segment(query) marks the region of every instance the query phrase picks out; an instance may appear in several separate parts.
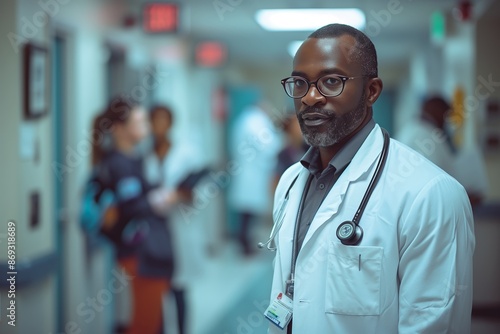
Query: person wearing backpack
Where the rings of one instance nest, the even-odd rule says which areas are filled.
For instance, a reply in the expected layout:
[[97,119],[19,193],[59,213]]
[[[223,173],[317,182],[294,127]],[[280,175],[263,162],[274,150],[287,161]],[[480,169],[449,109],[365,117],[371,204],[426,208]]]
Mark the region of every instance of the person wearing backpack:
[[143,172],[143,160],[136,150],[136,145],[149,135],[149,126],[146,113],[142,107],[122,98],[115,98],[109,104],[104,112],[94,121],[93,146],[94,183],[101,193],[106,193],[111,200],[106,205],[102,204],[98,226],[94,227],[114,244],[118,264],[129,276],[133,277],[131,285],[132,307],[131,321],[127,330],[127,334],[157,334],[162,328],[162,295],[168,291],[174,265],[170,233],[162,213],[180,200],[175,192],[168,192],[161,188],[155,188],[145,180]]

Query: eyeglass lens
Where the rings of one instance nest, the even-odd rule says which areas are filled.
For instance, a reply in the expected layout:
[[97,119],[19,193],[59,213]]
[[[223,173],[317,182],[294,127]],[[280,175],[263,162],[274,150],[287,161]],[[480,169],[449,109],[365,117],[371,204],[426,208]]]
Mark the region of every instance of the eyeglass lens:
[[[320,93],[326,96],[336,96],[340,94],[343,90],[344,82],[339,76],[332,75],[328,75],[321,78],[316,82],[316,86]],[[299,77],[289,77],[285,82],[285,89],[288,95],[292,97],[302,97],[306,95],[310,87],[310,83],[306,79]]]

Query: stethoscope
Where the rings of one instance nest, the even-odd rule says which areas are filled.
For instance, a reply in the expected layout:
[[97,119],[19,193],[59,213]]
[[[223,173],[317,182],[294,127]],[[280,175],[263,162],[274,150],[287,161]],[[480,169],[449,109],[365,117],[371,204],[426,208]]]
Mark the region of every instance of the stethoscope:
[[[390,139],[388,132],[382,128],[382,130],[384,141],[382,150],[375,171],[359,206],[352,220],[345,221],[340,224],[336,230],[336,234],[341,243],[345,245],[354,246],[359,244],[363,237],[363,231],[359,224],[359,222],[372,193],[381,175],[387,159]],[[289,194],[298,177],[298,174],[290,185],[287,191],[283,202],[277,214],[277,223],[274,225],[269,238],[265,243],[259,242],[258,247],[262,249],[265,245],[269,251],[276,251],[277,247],[272,247],[271,244],[279,232],[283,224],[288,200],[289,200]],[[302,198],[299,207],[299,214],[301,210],[304,198]],[[297,230],[298,218],[297,217],[295,227],[295,233]],[[296,235],[294,235],[294,242],[296,239]]]

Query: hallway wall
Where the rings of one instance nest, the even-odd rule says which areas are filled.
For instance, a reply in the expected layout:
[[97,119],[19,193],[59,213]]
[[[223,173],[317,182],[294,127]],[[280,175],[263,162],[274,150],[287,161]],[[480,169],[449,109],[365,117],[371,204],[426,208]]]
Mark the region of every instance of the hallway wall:
[[[6,301],[16,300],[16,330],[20,333],[36,332],[40,330],[48,332],[55,327],[55,277],[53,272],[28,286],[24,287],[19,282],[31,279],[25,275],[32,262],[42,256],[55,253],[54,231],[53,186],[51,164],[53,155],[52,144],[52,124],[50,115],[36,120],[27,120],[23,118],[23,65],[21,56],[24,52],[20,43],[28,38],[38,44],[47,45],[48,40],[49,26],[37,3],[25,0],[16,2],[12,1],[3,1],[0,5],[1,20],[0,27],[0,35],[7,37],[0,40],[1,60],[0,67],[4,83],[0,95],[3,104],[0,130],[7,140],[1,140],[2,173],[0,183],[4,190],[0,196],[0,205],[1,233],[5,233],[6,222],[11,219],[16,223],[16,267],[19,271],[16,281],[15,299],[8,298],[5,289],[1,291],[2,308],[7,305]],[[30,197],[36,191],[40,199],[38,226],[30,227]],[[6,263],[6,239],[1,239],[0,262]],[[0,332],[7,333],[13,329],[3,318],[0,324]],[[37,322],[24,320],[42,314]]]
[[[479,21],[476,29],[477,51],[477,55],[475,60],[476,74],[478,78],[481,77],[487,81],[494,82],[485,90],[481,90],[482,94],[492,94],[487,98],[496,99],[500,104],[500,68],[499,64],[500,56],[500,48],[497,33],[500,27],[498,19],[492,14]],[[498,149],[486,152],[486,164],[490,181],[488,197],[492,200],[500,201],[500,175],[498,172],[500,169],[500,153]],[[480,147],[484,148],[484,142],[488,133],[495,133],[500,139],[500,117],[493,118],[487,118],[486,115],[485,105],[483,103],[481,113],[479,116],[476,131],[477,137],[480,143]],[[492,9],[492,13],[500,12],[500,3],[496,2]]]

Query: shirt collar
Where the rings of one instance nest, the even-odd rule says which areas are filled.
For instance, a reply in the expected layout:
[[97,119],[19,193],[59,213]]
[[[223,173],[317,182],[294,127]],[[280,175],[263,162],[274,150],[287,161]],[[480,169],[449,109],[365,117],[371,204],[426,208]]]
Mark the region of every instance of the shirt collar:
[[[330,161],[328,169],[331,167],[335,168],[336,173],[343,170],[348,165],[372,130],[375,126],[375,122],[372,118],[367,124],[348,141]],[[300,161],[303,166],[312,174],[316,176],[321,174],[321,161],[319,151],[317,147],[310,147]]]

